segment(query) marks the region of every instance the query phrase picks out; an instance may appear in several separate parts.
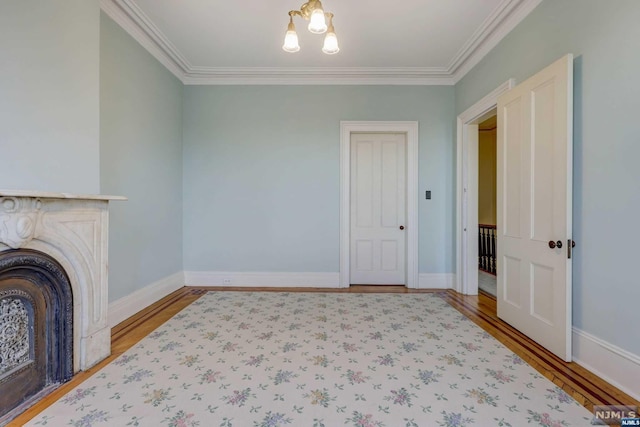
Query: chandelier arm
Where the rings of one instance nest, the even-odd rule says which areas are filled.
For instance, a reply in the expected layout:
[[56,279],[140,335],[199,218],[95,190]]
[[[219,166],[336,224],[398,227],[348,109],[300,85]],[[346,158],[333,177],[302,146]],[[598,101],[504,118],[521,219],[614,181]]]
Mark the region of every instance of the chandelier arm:
[[305,20],[309,20],[311,13],[315,7],[315,0],[311,0],[301,5],[300,10],[300,16],[304,18]]

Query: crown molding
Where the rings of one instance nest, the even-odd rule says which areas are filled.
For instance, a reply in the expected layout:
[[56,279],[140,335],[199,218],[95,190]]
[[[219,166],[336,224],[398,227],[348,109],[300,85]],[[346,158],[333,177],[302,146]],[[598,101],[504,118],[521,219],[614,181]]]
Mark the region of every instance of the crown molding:
[[[119,25],[133,38],[173,74],[182,82],[185,74],[185,67],[188,66],[188,62],[179,60],[177,55],[171,55],[173,51],[177,52],[177,49],[168,49],[166,45],[161,42],[167,38],[163,37],[155,25],[151,28],[143,25],[132,17],[131,13],[130,1],[114,0],[100,0],[100,9]],[[146,22],[150,21],[147,17]],[[137,6],[133,5],[138,10]]]
[[185,85],[454,85],[469,71],[543,0],[503,0],[500,4],[466,42],[446,67],[340,67],[328,68],[318,67],[296,68],[274,67],[204,67],[192,65],[151,20],[132,0],[100,0],[101,10],[117,23]]
[[476,65],[511,31],[532,11],[544,0],[504,0],[483,23],[464,45],[448,66],[448,71],[452,78],[455,84],[460,80]]
[[315,67],[295,68],[265,67],[248,67],[232,68],[222,67],[214,68],[196,67],[186,74],[182,83],[189,85],[245,85],[249,84],[272,85],[454,85],[453,80],[445,69],[410,67],[371,68],[357,67],[353,68],[341,67]]

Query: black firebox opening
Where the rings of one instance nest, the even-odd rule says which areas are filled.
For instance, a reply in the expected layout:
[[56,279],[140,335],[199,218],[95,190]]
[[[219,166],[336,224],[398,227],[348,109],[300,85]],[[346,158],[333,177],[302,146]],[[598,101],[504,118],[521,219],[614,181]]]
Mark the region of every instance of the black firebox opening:
[[61,265],[49,255],[29,248],[0,252],[0,425],[12,418],[34,402],[43,392],[69,380],[73,375],[73,297],[69,278]]

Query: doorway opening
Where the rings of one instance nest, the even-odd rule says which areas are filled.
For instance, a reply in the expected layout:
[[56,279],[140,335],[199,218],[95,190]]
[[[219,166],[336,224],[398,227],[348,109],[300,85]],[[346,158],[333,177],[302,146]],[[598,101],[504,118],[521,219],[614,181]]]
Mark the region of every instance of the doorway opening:
[[457,246],[456,263],[456,291],[462,294],[473,295],[478,295],[479,258],[480,254],[478,190],[479,142],[479,124],[496,115],[498,97],[515,86],[515,81],[511,78],[483,98],[460,115],[457,120],[457,197],[456,242]]
[[496,210],[497,202],[496,198],[497,190],[497,115],[494,115],[478,124],[478,237],[478,284],[479,290],[484,292],[495,298],[497,294],[496,242],[497,238],[497,219]]

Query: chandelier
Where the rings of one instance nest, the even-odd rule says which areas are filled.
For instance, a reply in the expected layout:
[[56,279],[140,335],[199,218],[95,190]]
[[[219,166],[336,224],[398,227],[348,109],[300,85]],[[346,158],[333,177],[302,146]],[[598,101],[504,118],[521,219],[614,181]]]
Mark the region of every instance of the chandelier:
[[[326,33],[322,50],[326,54],[334,54],[339,52],[339,48],[337,39],[332,21],[334,14],[324,11],[320,0],[309,0],[301,6],[300,10],[291,10],[289,13],[290,20],[284,41],[283,50],[291,53],[298,52],[300,49],[298,38],[293,20],[293,16],[299,16],[309,21],[308,29],[311,33],[318,34]],[[327,25],[326,19],[328,19],[329,24]]]

